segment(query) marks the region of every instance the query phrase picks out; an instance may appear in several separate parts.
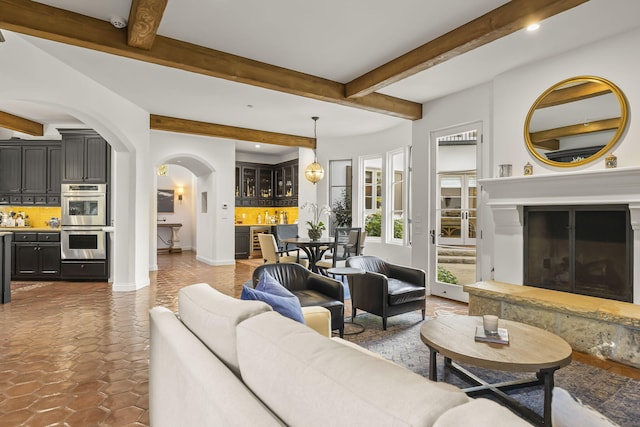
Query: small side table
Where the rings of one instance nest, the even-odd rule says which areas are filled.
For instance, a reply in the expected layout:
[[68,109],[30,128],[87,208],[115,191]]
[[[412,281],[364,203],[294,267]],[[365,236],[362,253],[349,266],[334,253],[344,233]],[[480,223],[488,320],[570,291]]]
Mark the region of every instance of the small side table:
[[[347,276],[347,278],[350,276],[360,275],[364,275],[366,271],[362,269],[350,267],[335,267],[327,270],[327,273],[333,276],[340,276],[342,277]],[[352,316],[350,323],[345,323],[345,328],[344,335],[353,335],[358,334],[364,331],[365,329],[364,325],[355,322]],[[348,284],[352,303],[352,305],[354,300],[350,282],[348,280]],[[347,329],[348,324],[356,329],[348,330]]]

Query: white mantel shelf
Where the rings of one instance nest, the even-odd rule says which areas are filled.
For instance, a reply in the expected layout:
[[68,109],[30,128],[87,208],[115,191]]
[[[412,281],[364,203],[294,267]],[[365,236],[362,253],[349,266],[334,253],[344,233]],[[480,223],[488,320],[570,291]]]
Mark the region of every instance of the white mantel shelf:
[[543,205],[604,204],[631,204],[640,203],[640,168],[617,168],[592,171],[576,171],[516,177],[482,179],[478,181],[482,190],[487,193],[486,202],[489,206],[508,205],[524,206]]

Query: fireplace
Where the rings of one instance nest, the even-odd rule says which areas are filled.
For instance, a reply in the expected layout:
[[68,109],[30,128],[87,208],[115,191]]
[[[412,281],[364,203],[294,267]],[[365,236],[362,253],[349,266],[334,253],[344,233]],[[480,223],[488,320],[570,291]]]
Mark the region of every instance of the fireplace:
[[524,269],[524,285],[556,290],[629,302],[633,302],[632,269],[632,233],[628,205],[587,206],[534,206],[524,207],[523,213]]
[[[556,268],[562,264],[562,258],[567,258],[566,270],[568,278],[578,273],[582,281],[586,270],[587,279],[593,282],[598,274],[605,275],[612,271],[626,280],[630,290],[622,290],[620,294],[626,294],[625,300],[632,298],[633,304],[640,305],[640,225],[640,167],[630,167],[607,169],[598,169],[595,165],[593,170],[568,171],[502,178],[479,179],[481,194],[481,224],[484,236],[479,245],[483,254],[482,278],[518,285],[525,285],[524,272],[536,269],[544,273],[545,265]],[[569,208],[593,212],[585,218],[578,214],[578,221],[595,221],[597,225],[590,228],[606,227],[621,221],[601,220],[597,218],[598,210],[612,211],[611,215],[624,215],[625,233],[629,233],[627,239],[629,247],[624,257],[628,262],[628,272],[620,267],[611,267],[595,257],[612,251],[593,236],[579,237],[573,248],[565,249],[567,255],[559,256],[559,248],[554,254],[542,255],[535,261],[527,259],[525,267],[524,242],[525,212],[537,208],[548,210],[556,208],[560,209]],[[591,242],[587,246],[601,247],[598,254],[589,256],[589,260],[580,255],[575,259],[573,253],[584,248],[583,241]],[[600,292],[600,286],[579,283],[579,292],[585,287]],[[561,273],[556,273],[554,281],[563,282]],[[624,256],[616,255],[612,261],[616,262]],[[570,259],[574,259],[581,264],[571,264]],[[618,233],[609,230],[604,236]],[[560,233],[561,229],[553,229],[553,233]],[[581,267],[585,264],[589,264],[586,269]]]

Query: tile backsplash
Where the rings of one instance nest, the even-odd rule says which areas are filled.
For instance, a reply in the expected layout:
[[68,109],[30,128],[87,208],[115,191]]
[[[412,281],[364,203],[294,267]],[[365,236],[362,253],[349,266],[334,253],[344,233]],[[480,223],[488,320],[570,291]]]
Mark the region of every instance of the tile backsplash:
[[15,206],[5,205],[0,207],[0,212],[23,212],[28,218],[28,222],[31,227],[37,227],[39,228],[48,226],[49,221],[52,217],[61,218],[61,207],[39,206],[30,205],[28,206]]

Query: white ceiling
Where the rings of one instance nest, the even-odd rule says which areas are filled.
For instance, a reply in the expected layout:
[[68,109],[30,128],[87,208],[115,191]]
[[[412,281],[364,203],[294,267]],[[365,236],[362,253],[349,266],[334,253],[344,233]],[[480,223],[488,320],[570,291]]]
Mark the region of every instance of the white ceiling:
[[[158,31],[162,35],[344,83],[505,3],[501,0],[363,0],[310,2],[297,0],[170,0]],[[312,116],[319,116],[317,138],[346,136],[376,132],[393,127],[404,121],[397,118],[164,67],[32,37],[20,36],[151,113],[182,118],[305,136],[313,136]],[[544,21],[536,33],[518,32],[387,87],[379,92],[421,103],[483,83],[506,71],[639,26],[640,0],[592,0],[575,8]],[[114,16],[127,19],[131,0],[91,1],[77,0],[42,0],[38,2],[105,20]],[[53,126],[78,126],[77,120],[61,112],[23,103],[0,100],[0,110],[5,111]],[[278,153],[288,149],[263,143],[260,153]],[[254,143],[236,143],[239,151],[254,151]],[[8,34],[7,44],[14,35]]]

